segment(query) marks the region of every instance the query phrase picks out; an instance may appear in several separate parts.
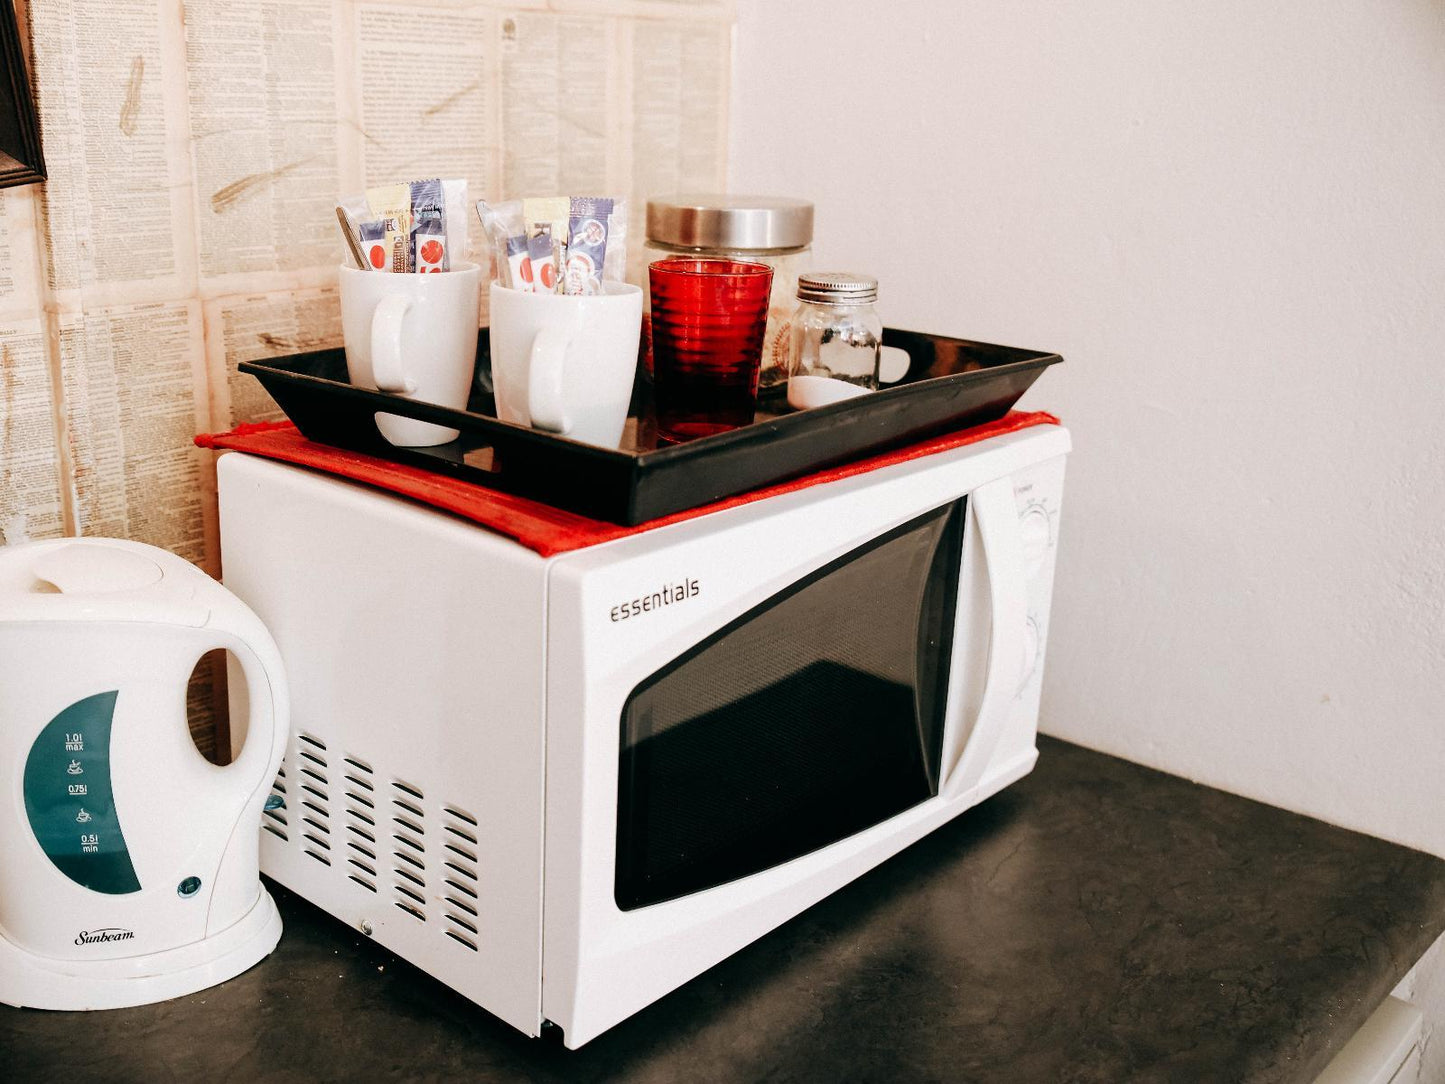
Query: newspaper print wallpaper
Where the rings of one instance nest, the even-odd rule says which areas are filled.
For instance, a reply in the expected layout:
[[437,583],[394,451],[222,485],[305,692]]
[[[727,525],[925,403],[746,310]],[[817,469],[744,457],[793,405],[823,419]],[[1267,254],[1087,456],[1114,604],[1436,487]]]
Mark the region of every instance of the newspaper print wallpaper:
[[[379,183],[428,176],[467,177],[472,200],[566,193],[626,195],[637,238],[643,199],[649,194],[723,188],[734,11],[730,0],[552,0],[503,4],[440,0],[385,3],[335,0],[23,0],[18,6],[38,100],[48,182],[0,193],[0,544],[72,535],[129,538],[173,550],[214,574],[220,573],[212,454],[193,447],[193,434],[277,415],[256,381],[236,371],[238,362],[340,344],[335,272],[344,252],[333,209],[339,197]],[[202,681],[193,685],[193,719],[203,718],[208,694]],[[471,222],[473,254],[484,256],[480,226]],[[208,723],[192,723],[206,746]]]

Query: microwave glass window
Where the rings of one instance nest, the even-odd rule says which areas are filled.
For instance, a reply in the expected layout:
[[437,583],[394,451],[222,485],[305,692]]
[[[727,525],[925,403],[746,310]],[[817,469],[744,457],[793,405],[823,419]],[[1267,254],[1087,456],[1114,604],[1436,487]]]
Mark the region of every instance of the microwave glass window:
[[755,873],[839,841],[925,800],[937,791],[965,503],[958,500],[909,522],[832,562],[749,611],[638,685],[622,710],[615,896],[623,910],[667,900]]

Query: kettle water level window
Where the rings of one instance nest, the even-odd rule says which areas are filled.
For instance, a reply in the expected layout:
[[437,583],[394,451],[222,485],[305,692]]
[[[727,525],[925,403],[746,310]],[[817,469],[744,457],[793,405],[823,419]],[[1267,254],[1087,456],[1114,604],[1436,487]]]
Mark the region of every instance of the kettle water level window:
[[621,721],[615,898],[622,910],[635,909],[745,877],[847,838],[937,794],[965,506],[961,499],[925,514],[842,556],[746,613],[639,684],[624,706]]

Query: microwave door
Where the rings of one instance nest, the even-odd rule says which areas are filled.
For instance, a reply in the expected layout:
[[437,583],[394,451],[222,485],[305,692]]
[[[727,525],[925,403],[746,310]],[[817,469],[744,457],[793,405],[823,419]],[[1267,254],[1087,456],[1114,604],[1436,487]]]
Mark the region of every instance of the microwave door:
[[755,606],[641,682],[628,698],[621,715],[615,890],[617,905],[626,911],[731,883],[844,840],[937,794],[965,502],[952,501],[864,543]]
[[[1024,676],[1028,600],[1013,479],[1006,476],[972,490],[969,505],[981,546],[990,606],[987,668],[976,714],[971,721],[960,718],[961,706],[951,711],[944,742],[944,772],[941,796],[948,800],[957,799],[979,784],[1003,733],[1015,697]],[[961,635],[955,639],[955,664],[962,653],[976,651],[980,648]],[[958,689],[953,696],[957,705],[962,703]],[[966,607],[959,605],[961,623]]]

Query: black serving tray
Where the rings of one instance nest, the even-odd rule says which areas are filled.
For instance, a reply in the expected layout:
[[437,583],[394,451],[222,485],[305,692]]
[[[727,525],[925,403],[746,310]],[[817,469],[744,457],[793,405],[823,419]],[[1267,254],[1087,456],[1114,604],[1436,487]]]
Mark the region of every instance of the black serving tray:
[[[582,443],[497,418],[491,389],[489,339],[485,328],[479,334],[477,377],[465,412],[351,386],[341,348],[240,364],[241,371],[255,375],[307,439],[472,481],[598,519],[633,525],[942,433],[994,420],[1005,414],[1047,366],[1063,361],[1060,355],[886,328],[883,344],[902,348],[910,357],[904,378],[876,393],[801,412],[769,413],[786,405],[763,403],[752,425],[677,445],[658,444],[651,403],[651,382],[640,365],[623,446],[613,449]],[[373,420],[377,410],[459,429],[458,440],[432,448],[397,448],[384,439]]]

